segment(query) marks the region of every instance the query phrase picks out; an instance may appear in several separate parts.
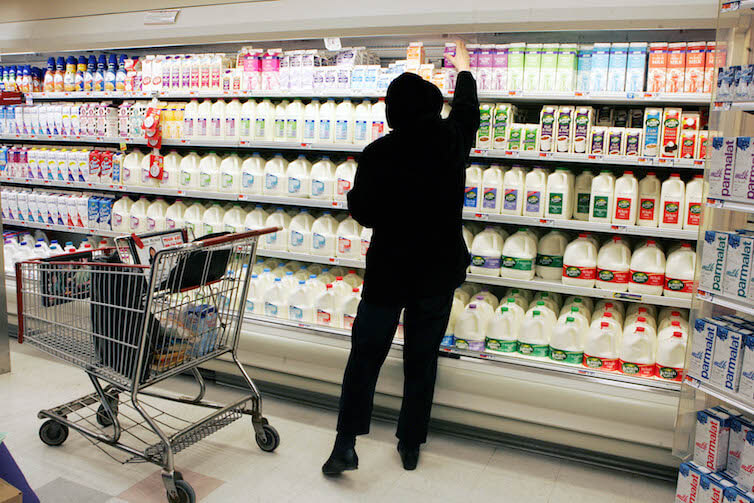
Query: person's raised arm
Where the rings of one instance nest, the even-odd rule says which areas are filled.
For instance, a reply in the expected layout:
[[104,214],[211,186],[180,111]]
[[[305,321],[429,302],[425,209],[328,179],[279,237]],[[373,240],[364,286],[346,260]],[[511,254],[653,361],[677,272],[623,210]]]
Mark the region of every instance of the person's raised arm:
[[479,112],[479,102],[476,87],[476,83],[470,71],[470,59],[468,51],[463,41],[456,40],[456,54],[447,56],[458,72],[452,107],[448,120],[456,123],[462,132],[465,142],[470,150],[474,142],[474,137],[479,126],[480,119]]

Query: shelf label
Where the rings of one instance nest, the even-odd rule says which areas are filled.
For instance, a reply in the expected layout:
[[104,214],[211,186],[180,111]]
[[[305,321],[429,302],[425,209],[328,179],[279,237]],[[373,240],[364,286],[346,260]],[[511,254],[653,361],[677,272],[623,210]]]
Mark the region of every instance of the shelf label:
[[735,1],[731,2],[723,3],[721,7],[721,12],[730,12],[738,10],[740,7],[740,1]]
[[623,299],[636,301],[640,301],[642,300],[642,296],[641,294],[637,294],[622,292],[616,292],[613,294],[613,298],[619,299]]
[[490,217],[486,214],[477,213],[473,214],[472,218],[479,220],[488,220],[489,218]]
[[539,223],[542,225],[547,226],[554,226],[555,223],[553,219],[539,219]]

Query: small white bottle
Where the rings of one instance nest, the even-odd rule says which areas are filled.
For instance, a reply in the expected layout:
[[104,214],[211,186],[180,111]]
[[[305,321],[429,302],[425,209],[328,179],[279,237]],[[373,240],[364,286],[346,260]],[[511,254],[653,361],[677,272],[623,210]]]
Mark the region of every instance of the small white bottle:
[[482,187],[483,171],[480,164],[472,163],[466,170],[466,183],[464,191],[464,209],[479,212],[481,208],[481,195]]
[[684,206],[685,200],[685,185],[678,173],[673,173],[670,177],[662,183],[660,203],[660,217],[659,228],[673,228],[678,229],[682,228],[685,217],[685,210]]
[[354,135],[354,107],[350,99],[346,99],[337,105],[335,112],[335,124],[334,139],[335,143],[353,143]]
[[498,214],[501,212],[503,197],[503,189],[504,171],[499,165],[492,165],[484,171],[482,179],[481,202],[481,211],[484,213]]
[[253,155],[245,159],[241,166],[241,189],[243,194],[262,194],[265,181],[265,175],[264,171],[265,161],[258,153],[254,153]]
[[654,172],[648,172],[646,176],[639,182],[639,196],[637,222],[637,226],[650,227],[657,227],[659,219],[660,209],[660,203],[661,183]]
[[685,193],[685,197],[684,212],[685,216],[683,226],[684,229],[698,229],[701,222],[701,217],[703,212],[704,204],[703,203],[706,197],[706,185],[704,181],[704,175],[698,173],[692,180],[687,183]]
[[594,222],[598,222],[611,223],[614,206],[614,196],[615,176],[608,170],[603,170],[598,176],[593,179],[592,183],[589,221]]
[[614,197],[615,201],[612,217],[612,223],[618,225],[635,225],[638,211],[639,184],[632,171],[625,171],[623,175],[615,181]]
[[585,170],[575,178],[575,184],[574,208],[573,217],[575,220],[588,221],[590,213],[591,189],[592,183],[594,176],[591,171]]
[[524,203],[523,215],[533,217],[543,217],[545,210],[545,201],[547,189],[547,174],[543,168],[538,167],[526,174],[525,181],[525,187],[526,197]]
[[502,214],[515,215],[522,215],[525,197],[525,174],[522,168],[518,166],[514,166],[504,174],[503,180],[502,197],[503,197],[501,211]]

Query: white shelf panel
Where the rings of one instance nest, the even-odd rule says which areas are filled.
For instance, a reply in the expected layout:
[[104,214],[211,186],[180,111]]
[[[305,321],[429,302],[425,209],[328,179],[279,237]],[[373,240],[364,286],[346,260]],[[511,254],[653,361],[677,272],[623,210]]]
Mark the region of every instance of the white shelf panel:
[[730,297],[701,290],[697,290],[697,296],[700,300],[748,314],[754,315],[754,304],[750,301]]
[[7,225],[54,231],[68,232],[71,233],[102,236],[113,237],[124,234],[115,231],[93,228],[87,228],[75,226],[60,225],[37,223],[39,222],[27,222],[16,220],[4,219],[2,224]]
[[334,266],[338,266],[358,268],[365,268],[366,265],[364,261],[334,257],[320,256],[308,254],[304,254],[278,250],[269,250],[258,247],[256,253],[260,256],[275,258],[286,260],[291,260],[324,264]]
[[730,199],[719,199],[707,198],[707,205],[715,208],[741,212],[754,213],[754,203],[750,201]]
[[754,404],[749,402],[749,404],[738,395],[725,391],[719,389],[706,382],[697,379],[690,376],[686,376],[684,382],[695,389],[703,392],[727,403],[728,404],[733,406],[733,408],[750,415],[754,414]]
[[699,169],[703,171],[705,162],[703,159],[673,159],[665,158],[614,156],[595,154],[581,154],[512,150],[494,150],[472,149],[471,158],[478,158],[543,161],[554,162],[566,162],[604,165],[608,164],[625,165],[639,167]]

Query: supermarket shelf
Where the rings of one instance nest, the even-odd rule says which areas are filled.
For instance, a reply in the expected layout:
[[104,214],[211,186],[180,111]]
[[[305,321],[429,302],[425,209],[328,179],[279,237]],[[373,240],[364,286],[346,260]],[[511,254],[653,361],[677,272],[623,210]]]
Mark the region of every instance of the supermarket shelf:
[[[595,379],[608,384],[620,386],[632,385],[666,391],[678,391],[681,383],[651,378],[644,378],[629,376],[623,374],[589,369],[579,365],[561,363],[545,358],[530,357],[516,353],[505,354],[501,353],[481,352],[451,348],[441,347],[439,351],[443,354],[471,359],[482,364],[506,367],[519,366],[550,372],[555,372]],[[298,331],[313,332],[320,336],[341,339],[350,339],[350,330],[292,321],[248,314],[244,314],[245,321],[252,322],[273,327],[285,327]],[[393,341],[392,349],[402,350],[402,341]]]
[[731,199],[721,199],[707,198],[707,205],[716,208],[750,213],[754,213],[754,201],[739,200]]
[[291,260],[307,262],[311,262],[335,266],[351,267],[356,268],[364,268],[366,264],[360,260],[348,259],[336,257],[320,256],[308,254],[295,253],[286,251],[265,249],[260,247],[255,253],[260,256],[275,258],[286,260]]
[[701,159],[668,159],[664,158],[615,156],[595,154],[583,154],[509,150],[498,150],[472,149],[471,158],[477,158],[523,160],[527,160],[547,162],[566,162],[608,165],[626,165],[638,167],[675,168],[697,169],[703,170],[705,161]]
[[754,315],[754,306],[753,302],[701,290],[697,290],[697,298],[705,302],[707,302],[724,307],[749,314]]
[[747,10],[754,9],[754,0],[736,0],[732,1],[724,1],[721,6],[720,11],[721,14],[727,14],[741,10]]
[[750,112],[754,112],[754,101],[719,101],[713,103],[712,108],[713,111],[726,111],[730,110],[737,111]]
[[679,239],[696,240],[698,236],[698,230],[667,229],[652,227],[630,226],[574,220],[566,220],[520,216],[464,212],[463,219],[468,220],[515,225],[544,227],[575,230],[585,232],[602,232],[616,234],[659,237],[671,239]]
[[16,220],[3,219],[3,226],[17,226],[38,229],[73,233],[80,234],[103,236],[112,237],[122,235],[123,233],[103,229],[73,226],[49,224],[34,222],[28,222]]
[[740,396],[717,388],[706,382],[704,382],[690,376],[686,376],[684,382],[686,384],[692,387],[727,403],[737,410],[749,414],[754,414],[754,404],[742,400]]

